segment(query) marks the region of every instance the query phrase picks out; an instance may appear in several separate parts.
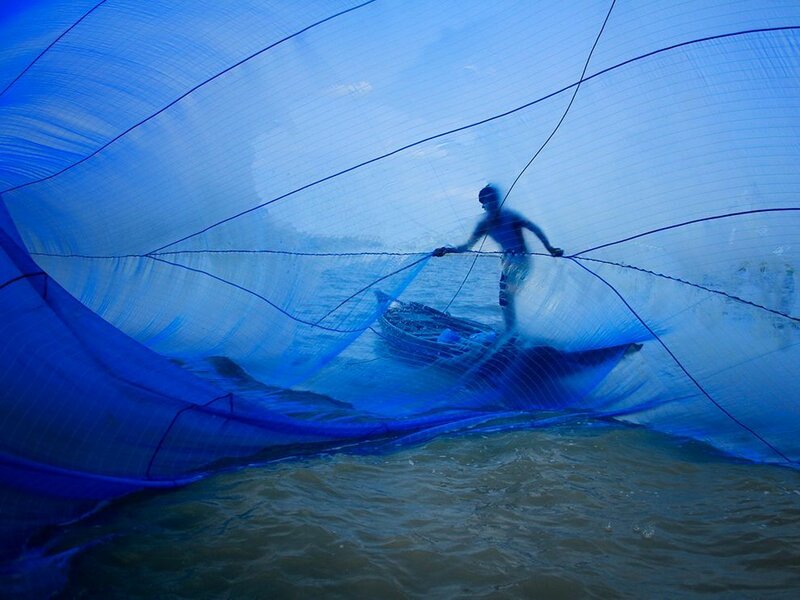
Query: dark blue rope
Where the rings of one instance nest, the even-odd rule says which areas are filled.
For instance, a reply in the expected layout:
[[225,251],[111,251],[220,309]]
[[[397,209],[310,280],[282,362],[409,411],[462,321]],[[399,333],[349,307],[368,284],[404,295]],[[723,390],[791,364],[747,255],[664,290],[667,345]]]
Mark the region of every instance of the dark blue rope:
[[375,285],[403,271],[407,270],[428,259],[431,257],[431,253],[426,253],[420,258],[407,265],[388,274],[381,276],[352,294],[343,300],[333,308],[327,312],[321,318],[316,321],[316,325],[320,323],[348,302],[366,291]]
[[711,288],[686,280],[632,265],[610,261],[603,260],[584,257],[570,256],[576,260],[589,261],[629,269],[675,282],[702,290],[711,293],[720,295],[737,302],[751,306],[796,322],[800,322],[800,318],[765,306],[728,293],[724,291]]
[[[499,206],[502,207],[513,189],[523,175],[552,139],[564,121],[577,95],[586,73],[590,60],[604,30],[615,4],[616,0],[613,0],[607,12],[606,16],[586,59],[577,85],[576,85],[571,98],[567,106],[558,122],[550,134],[519,173],[514,180],[501,201]],[[473,270],[477,262],[477,256],[475,256],[463,280],[454,294],[443,310],[447,311],[455,300],[462,290]],[[488,234],[484,234],[479,247],[479,251],[483,250]]]
[[148,254],[93,255],[79,254],[64,254],[40,252],[31,252],[30,255],[65,258],[100,259],[146,258],[154,256],[164,256],[210,254],[268,254],[313,257],[345,257],[368,256],[386,256],[403,257],[419,255],[420,252],[359,251],[347,252],[305,252],[286,250],[264,249],[206,249],[202,250],[191,250],[164,252],[156,252]]
[[792,460],[753,429],[737,418],[712,397],[692,374],[688,370],[658,335],[633,308],[619,291],[605,279],[581,263],[577,258],[567,257],[571,261],[598,279],[610,288],[636,318],[659,343],[681,370],[705,397],[719,410],[727,417],[762,443],[786,462],[792,464],[796,462]]
[[216,397],[201,405],[193,404],[188,404],[176,412],[168,426],[163,433],[150,458],[147,467],[145,477],[149,479],[151,475],[152,466],[166,439],[180,416],[187,411],[199,408],[207,408],[216,401],[228,398],[229,402],[230,412],[233,413],[233,394],[229,393],[222,396]]
[[275,47],[331,20],[373,3],[378,0],[367,0],[366,2],[334,14],[309,25],[259,50],[199,83],[154,113],[146,117],[128,128],[83,158],[50,175],[15,186],[9,188],[0,193],[14,191],[35,184],[43,182],[58,176],[93,157],[118,140],[132,131],[170,108],[200,88],[243,64]]
[[24,68],[0,93],[0,98],[21,78],[55,45],[64,37],[99,7],[108,0],[102,0],[93,7],[68,28],[64,31],[44,49],[35,57],[33,61]]
[[28,252],[32,256],[41,256],[57,258],[67,258],[90,259],[114,259],[137,258],[148,258],[148,256],[144,254],[131,254],[109,255],[97,255],[75,254],[65,254],[41,252]]
[[[479,121],[427,137],[317,180],[215,223],[203,229],[165,245],[150,252],[151,254],[201,234],[220,225],[332,179],[427,142],[460,132],[510,115],[528,108],[564,92],[585,82],[634,62],[677,48],[724,38],[761,33],[798,30],[800,26],[784,26],[778,27],[746,30],[694,39],[650,52],[630,59],[607,68],[544,96],[515,108]],[[0,193],[14,191],[55,177],[92,157],[135,128],[168,108],[196,89],[194,88],[156,113],[122,133],[86,157],[54,174],[9,188]],[[239,63],[212,77],[209,81],[244,62]],[[376,0],[371,1],[348,10],[354,10]],[[316,26],[318,22],[305,29]],[[334,18],[343,12],[328,18]]]
[[677,44],[636,57],[607,68],[530,102],[496,115],[410,143],[391,151],[319,179],[236,214],[212,224],[196,232],[162,246],[149,253],[159,252],[167,248],[202,234],[216,227],[325,182],[425,143],[482,125],[497,120],[526,109],[560,94],[587,81],[626,65],[673,49],[714,40],[750,34],[795,30],[800,30],[800,26],[779,27],[748,30],[695,39]]
[[221,250],[210,249],[206,250],[194,250],[151,253],[152,256],[156,256],[204,254],[267,254],[286,255],[310,257],[339,257],[380,256],[403,257],[412,256],[422,254],[421,252],[401,252],[379,251],[324,252],[305,252],[286,250],[262,249],[229,249]]
[[[379,277],[343,300],[314,323],[300,319],[282,309],[266,298],[254,291],[203,270],[157,258],[168,255],[193,254],[235,253],[274,254],[313,257],[389,256],[419,256],[420,252],[360,252],[320,253],[271,250],[200,250],[196,251],[180,251],[155,254],[101,255],[65,254],[34,252],[31,255],[65,258],[71,258],[113,260],[127,258],[146,258],[206,275],[251,294],[259,298],[288,317],[301,323],[340,333],[353,333],[365,329],[349,330],[342,330],[318,325],[348,302],[380,282],[415,266],[424,260],[430,258],[431,254],[427,252],[417,260],[390,273]],[[496,255],[500,253],[487,252],[483,254]]]
[[791,212],[796,212],[800,211],[800,207],[780,207],[776,208],[772,208],[754,209],[704,217],[662,227],[650,230],[624,238],[589,248],[568,256],[574,258],[584,254],[630,241],[661,232],[686,226],[703,222],[748,215],[753,214],[768,213]]
[[[675,282],[723,296],[737,302],[748,305],[797,322],[800,318],[734,295],[724,291],[711,288],[686,280],[633,265],[581,256],[592,251],[616,245],[657,233],[702,222],[761,213],[800,212],[800,207],[755,209],[705,217],[654,229],[619,240],[600,245],[568,256],[569,258],[605,264],[633,270]],[[157,256],[188,254],[269,254],[314,257],[392,256],[416,256],[419,252],[302,252],[266,249],[256,250],[206,250],[166,252],[153,255],[138,254],[114,255],[57,254],[32,251],[31,255],[66,258],[101,259],[146,258]],[[351,299],[390,275],[382,277],[357,292],[323,317],[320,322]],[[475,254],[475,260],[480,256],[501,256],[501,251],[466,251],[465,254]],[[538,252],[528,252],[532,256],[550,256],[549,254]],[[12,281],[0,284],[1,288]]]
[[310,321],[305,320],[293,315],[264,296],[250,289],[218,276],[204,270],[173,262],[152,256],[148,256],[149,259],[159,262],[186,270],[192,272],[205,275],[220,282],[252,295],[257,298],[263,301],[287,317],[299,323],[329,331],[339,333],[353,333],[363,331],[364,328],[348,330],[342,330],[326,327]]
[[347,302],[379,282],[415,266],[424,260],[430,258],[431,254],[427,253],[421,258],[390,273],[379,278],[351,295],[315,322],[305,320],[290,313],[262,295],[250,289],[231,281],[213,274],[207,271],[179,263],[169,261],[153,256],[147,256],[149,259],[200,274],[204,275],[254,296],[263,301],[287,317],[299,323],[331,332],[340,333],[359,333],[365,331],[369,326],[350,329],[339,329],[320,325],[321,321],[337,310]]
[[523,175],[552,139],[564,121],[575,100],[582,83],[589,79],[584,79],[585,75],[594,52],[598,44],[614,8],[616,0],[612,0],[602,25],[589,52],[585,62],[580,76],[571,98],[560,119],[553,130],[513,181],[501,203],[503,205],[511,192]]
[[0,289],[2,289],[13,284],[19,281],[38,276],[44,276],[46,279],[48,274],[43,271],[37,271],[39,272],[26,273],[10,279],[0,284]]

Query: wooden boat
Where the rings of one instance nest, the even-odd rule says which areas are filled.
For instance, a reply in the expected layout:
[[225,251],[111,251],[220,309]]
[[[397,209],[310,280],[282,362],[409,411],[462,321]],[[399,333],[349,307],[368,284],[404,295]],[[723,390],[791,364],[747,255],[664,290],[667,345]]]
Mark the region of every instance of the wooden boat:
[[435,364],[441,367],[458,370],[466,370],[490,352],[498,340],[498,334],[491,326],[472,320],[459,318],[417,302],[402,302],[380,291],[375,291],[378,301],[384,310],[379,320],[382,336],[391,350],[401,358],[420,364]]
[[488,325],[468,319],[459,318],[417,302],[403,302],[377,290],[376,295],[382,310],[379,320],[381,336],[392,353],[404,361],[423,366],[434,366],[469,375],[469,385],[504,390],[508,398],[514,398],[520,407],[531,408],[535,400],[538,407],[563,407],[586,394],[597,385],[626,354],[640,350],[642,345],[638,343],[573,352],[566,352],[547,346],[531,346],[508,334],[500,334]]

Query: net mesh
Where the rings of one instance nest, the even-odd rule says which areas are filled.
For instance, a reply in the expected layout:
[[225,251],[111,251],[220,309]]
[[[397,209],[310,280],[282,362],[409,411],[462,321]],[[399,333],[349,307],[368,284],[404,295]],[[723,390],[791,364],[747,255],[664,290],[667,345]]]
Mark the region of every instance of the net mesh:
[[[798,325],[799,204],[800,6],[742,0],[677,6],[662,2],[585,2],[569,8],[553,3],[440,4],[421,2],[187,3],[45,2],[5,10],[0,24],[7,49],[0,56],[0,301],[2,305],[0,454],[3,494],[39,495],[83,511],[87,502],[145,487],[177,485],[246,457],[389,439],[410,443],[444,431],[527,426],[571,414],[618,418],[707,442],[737,457],[798,466]],[[477,192],[490,180],[501,190],[502,208],[532,220],[565,255],[553,256],[528,232],[527,278],[515,283],[516,330],[505,333],[497,287],[507,258],[489,237],[465,253],[432,257],[433,248],[466,242],[482,215]],[[6,553],[16,553],[26,532],[11,515],[5,518]],[[42,510],[37,522],[63,518],[63,510]]]

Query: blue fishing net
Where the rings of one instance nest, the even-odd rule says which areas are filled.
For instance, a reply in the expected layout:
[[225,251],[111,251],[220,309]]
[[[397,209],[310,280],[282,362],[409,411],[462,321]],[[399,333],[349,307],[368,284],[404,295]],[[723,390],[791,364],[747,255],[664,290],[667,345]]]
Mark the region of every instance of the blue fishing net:
[[[0,481],[4,559],[17,556],[35,527],[75,517],[103,500],[144,488],[177,486],[229,465],[345,446],[413,443],[444,432],[535,426],[573,415],[616,418],[704,441],[734,456],[797,467],[799,363],[800,151],[800,6],[742,1],[678,6],[663,2],[500,3],[286,2],[104,2],[44,1],[2,8],[0,70]],[[532,232],[527,235],[526,277],[512,278],[500,245],[484,236],[467,252],[433,257],[434,248],[466,242],[482,215],[477,192],[490,181],[500,192],[503,208],[533,221],[564,256],[552,256]],[[502,273],[515,298],[516,328],[507,333],[497,295]]]

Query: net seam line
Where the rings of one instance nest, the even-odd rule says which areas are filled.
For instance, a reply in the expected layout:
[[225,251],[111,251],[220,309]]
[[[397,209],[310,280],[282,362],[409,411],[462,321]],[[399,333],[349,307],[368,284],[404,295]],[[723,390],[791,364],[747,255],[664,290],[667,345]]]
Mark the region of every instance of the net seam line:
[[[800,318],[758,304],[720,290],[711,289],[692,282],[632,265],[579,256],[593,250],[589,249],[566,257],[632,269],[655,276],[674,281],[713,293],[722,295],[734,300],[795,321],[800,321]],[[308,253],[273,250],[200,250],[198,251],[179,251],[162,253],[156,256],[183,254],[230,253],[276,254],[302,256],[322,256],[326,257],[349,256],[413,256],[419,253],[405,252],[316,253]],[[701,218],[652,230],[594,248],[597,249],[621,243],[656,233],[701,222],[760,213],[800,211],[800,207],[756,209]],[[151,256],[138,254],[122,255],[97,255],[63,254],[32,252],[31,255],[65,258],[104,259],[137,258],[148,258]],[[503,252],[478,250],[465,252],[479,256],[499,256]],[[530,252],[526,255],[551,257],[548,253]],[[362,290],[367,289],[384,278],[383,276]],[[0,289],[12,282],[10,281],[0,285]],[[44,274],[44,271],[30,275]]]
[[[62,318],[58,313],[56,316],[69,333],[74,342],[91,358],[96,368],[104,373],[114,385],[125,389],[129,388],[135,390],[154,396],[183,404],[188,400],[173,393],[151,386],[116,371],[105,361],[98,358],[98,354],[88,341],[76,333],[76,327],[71,320]],[[48,281],[50,277],[46,276],[45,281]]]
[[366,291],[378,283],[403,271],[411,268],[431,257],[431,253],[425,253],[421,258],[407,265],[388,274],[381,276],[352,294],[343,300],[314,323],[316,326],[352,299]]
[[[749,210],[706,217],[651,230],[613,242],[567,256],[567,258],[591,261],[635,270],[655,276],[674,281],[713,293],[722,295],[734,300],[795,321],[800,321],[797,317],[766,307],[720,290],[711,289],[692,282],[632,265],[580,256],[597,249],[619,244],[653,234],[702,222],[753,214],[792,211],[800,211],[800,207],[783,207]],[[273,250],[200,250],[196,251],[179,251],[162,253],[155,255],[132,254],[126,255],[90,255],[31,252],[31,255],[66,258],[105,259],[136,258],[150,258],[154,256],[181,254],[230,253],[276,254],[302,256],[321,256],[326,257],[349,256],[411,256],[419,254],[410,252],[309,253]],[[478,256],[499,256],[503,252],[478,250],[464,252]],[[551,257],[548,253],[530,252],[526,255]],[[360,291],[364,291],[392,274],[382,277]],[[0,289],[12,282],[10,281],[0,285]],[[44,274],[40,272],[31,275]],[[347,300],[356,296],[359,292]]]
[[351,252],[305,252],[285,250],[263,249],[232,249],[222,250],[209,249],[205,250],[190,250],[152,253],[153,256],[162,256],[186,254],[226,254],[230,253],[235,254],[279,254],[301,256],[330,257],[357,256],[412,256],[422,254],[422,252],[412,252],[408,251],[404,252],[375,251]]
[[43,271],[39,271],[35,272],[22,274],[6,281],[0,285],[0,290],[15,283],[26,279],[35,277],[40,276],[48,277],[47,273]]
[[186,91],[154,113],[146,117],[128,128],[83,158],[50,175],[9,188],[0,193],[14,191],[32,185],[43,182],[58,176],[93,157],[121,138],[140,126],[164,112],[200,88],[256,57],[273,48],[329,21],[373,3],[378,0],[368,0],[363,3],[329,16],[313,23],[259,50],[229,66]]
[[145,475],[147,479],[151,479],[151,472],[154,462],[158,455],[167,437],[172,430],[179,417],[184,413],[195,408],[206,408],[215,402],[227,398],[230,404],[230,412],[233,413],[233,393],[229,393],[214,398],[201,405],[193,404],[188,404],[176,412],[171,421],[163,433],[149,460]]
[[800,207],[773,207],[775,208],[754,209],[704,217],[699,218],[662,227],[650,230],[611,242],[592,247],[570,255],[568,258],[577,258],[584,254],[627,242],[657,233],[681,227],[699,223],[733,217],[764,213],[779,212],[795,212],[800,211]]
[[665,52],[673,50],[681,47],[720,39],[757,33],[763,33],[792,30],[800,30],[800,25],[747,30],[695,39],[680,43],[650,52],[609,67],[587,77],[583,80],[573,83],[558,90],[515,108],[475,122],[421,139],[384,154],[362,162],[312,182],[219,221],[203,229],[155,249],[149,253],[159,252],[167,248],[202,234],[216,227],[325,182],[392,156],[419,145],[491,122],[503,118],[549,99],[585,82],[631,63]]
[[[401,256],[409,256],[419,254],[414,252],[363,252],[341,253],[321,253],[301,252],[266,249],[264,250],[190,250],[166,252],[156,251],[144,254],[99,255],[69,254],[38,252],[30,252],[31,255],[64,258],[104,259],[135,258],[145,258],[181,254],[228,253],[256,253],[330,257],[339,256],[370,256],[374,255]],[[564,258],[583,258],[581,255],[665,231],[703,222],[754,214],[789,212],[800,212],[800,207],[769,207],[771,208],[754,209],[708,216],[665,226],[650,230],[611,242],[589,248],[567,256]],[[496,255],[502,255],[501,251],[468,250],[463,254]],[[540,256],[552,256],[545,253],[528,251],[527,255]]]
[[676,356],[658,334],[654,332],[641,316],[637,313],[620,292],[609,282],[601,276],[582,264],[576,258],[566,257],[572,262],[598,279],[610,288],[636,318],[660,344],[676,364],[704,396],[726,416],[732,421],[760,441],[768,448],[789,464],[797,464],[753,429],[742,422],[715,400],[694,377]]
[[[94,359],[96,367],[103,372],[118,385],[125,386],[150,394],[182,402],[186,402],[181,398],[170,395],[160,390],[152,388],[141,383],[127,378],[114,372],[102,361],[96,359],[95,354],[86,344],[81,337],[76,335],[72,327],[69,323],[59,317],[59,319],[67,329],[76,343],[90,356]],[[24,274],[7,281],[0,285],[0,289],[19,281],[37,276],[43,276],[45,283],[44,289],[41,296],[46,299],[48,295],[48,288],[47,283],[50,278],[49,274],[43,271],[31,273]]]
[[796,322],[800,322],[800,317],[796,317],[791,315],[745,299],[726,292],[722,290],[716,290],[687,280],[628,264],[585,257],[568,257],[580,260],[594,262],[633,270],[679,283],[711,293],[721,295],[730,299],[768,312],[788,319]]
[[[162,488],[182,486],[198,481],[210,475],[234,471],[243,468],[241,464],[195,472],[185,477],[157,479],[121,477],[88,471],[81,471],[67,467],[62,467],[32,460],[6,453],[0,452],[0,463],[23,466],[27,469],[33,469],[41,472],[78,479],[88,479],[119,485],[128,485],[143,488]],[[428,427],[435,427],[449,423],[455,423],[472,413],[468,412],[454,415],[455,419],[431,419],[412,421],[398,427],[393,427],[387,423],[376,423],[353,427],[332,425],[327,429],[331,435],[346,435],[353,440],[367,440],[371,438],[398,436],[407,431],[419,431]],[[357,445],[357,441],[349,442],[345,440],[332,440],[321,444],[332,444],[318,451],[312,451],[312,454],[329,452]],[[249,464],[268,464],[281,461],[298,459],[309,455],[298,448],[299,453],[292,453],[260,463]],[[220,413],[211,407],[212,401],[203,406],[194,404],[193,408],[202,408],[217,416],[227,417],[229,413]],[[264,426],[264,421],[245,418],[242,422],[254,426]],[[227,396],[221,396],[213,400],[223,399]]]
[[152,479],[132,478],[118,476],[88,471],[83,471],[67,467],[63,467],[25,458],[0,451],[0,463],[15,465],[20,465],[26,469],[30,469],[49,474],[77,479],[88,479],[116,485],[125,485],[149,488],[158,488],[182,486],[197,481],[206,474],[200,473],[181,478]]
[[[745,30],[685,41],[632,58],[595,73],[583,79],[537,99],[510,110],[470,124],[427,137],[320,179],[217,222],[201,230],[157,248],[147,254],[151,254],[206,232],[211,229],[309,188],[386,158],[421,144],[484,124],[507,116],[530,107],[592,79],[628,64],[685,46],[721,39],[758,33],[766,33],[799,30],[800,25]],[[130,128],[87,156],[57,172],[42,178],[7,188],[0,194],[18,190],[53,178],[82,163],[99,153],[112,143],[131,131],[135,126]],[[177,100],[144,120],[140,124],[162,112],[178,101]],[[349,9],[354,10],[369,3]],[[191,91],[181,97],[188,95]]]
[[339,330],[325,327],[320,325],[315,325],[312,321],[307,321],[293,315],[276,304],[264,296],[250,289],[218,276],[207,271],[178,263],[151,256],[146,256],[152,260],[183,269],[192,272],[205,275],[220,282],[250,294],[260,299],[285,316],[299,323],[338,333],[353,333],[360,330]]
[[46,47],[0,92],[0,98],[23,77],[46,53],[79,24],[103,4],[108,0],[101,0],[101,1],[84,14],[75,22],[65,30]]
[[[399,256],[403,257],[420,255],[423,252],[378,252],[374,251],[354,252],[305,252],[285,250],[263,249],[233,249],[223,250],[207,249],[205,250],[190,250],[167,252],[159,252],[144,254],[97,255],[79,254],[69,254],[38,252],[29,252],[33,256],[41,256],[63,258],[102,259],[147,258],[164,256],[208,254],[271,254],[297,256],[324,257],[382,256]],[[498,252],[483,252],[483,254],[501,254]]]
[[[370,328],[368,326],[351,329],[339,329],[321,325],[317,322],[307,321],[291,314],[264,296],[250,289],[204,270],[173,262],[152,256],[146,256],[152,260],[207,276],[218,281],[250,294],[262,300],[287,317],[299,323],[324,330],[336,333],[361,333]],[[348,301],[380,281],[413,267],[431,256],[427,254],[420,259],[402,267],[387,275],[382,276],[357,292],[345,301]],[[331,314],[327,313],[323,319]],[[343,301],[337,308],[344,304]]]
[[[390,273],[381,276],[351,295],[315,322],[305,321],[293,315],[282,309],[265,297],[250,289],[200,269],[196,269],[182,264],[160,259],[155,255],[130,255],[108,256],[73,255],[64,255],[45,253],[31,253],[32,255],[69,258],[104,259],[135,258],[147,258],[170,265],[206,275],[258,297],[293,320],[308,325],[321,328],[328,331],[343,333],[353,333],[366,330],[367,328],[344,330],[326,327],[319,325],[322,321],[349,301],[378,283],[403,271],[413,267],[431,257],[430,253],[425,253],[421,258]],[[320,256],[345,256],[362,255],[358,253],[304,253],[296,253],[301,255]],[[369,255],[383,254],[399,256],[415,256],[421,253],[363,253],[363,255]],[[26,276],[23,276],[0,285],[0,289],[16,280]],[[31,275],[48,275],[44,272],[39,272]],[[276,253],[285,254],[296,254],[294,253],[277,251]]]
[[[548,144],[550,140],[554,137],[561,125],[564,121],[574,102],[583,81],[591,59],[615,5],[616,0],[612,1],[602,25],[586,58],[579,80],[573,92],[572,96],[556,126],[516,177],[507,191],[499,205],[499,209],[503,206],[517,183],[522,177],[527,170]],[[445,313],[461,292],[472,272],[477,261],[477,256],[475,256],[461,283],[450,300],[444,308]],[[483,236],[479,249],[480,252],[485,244],[488,237],[488,233]]]

